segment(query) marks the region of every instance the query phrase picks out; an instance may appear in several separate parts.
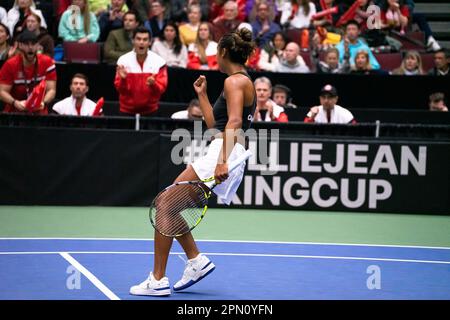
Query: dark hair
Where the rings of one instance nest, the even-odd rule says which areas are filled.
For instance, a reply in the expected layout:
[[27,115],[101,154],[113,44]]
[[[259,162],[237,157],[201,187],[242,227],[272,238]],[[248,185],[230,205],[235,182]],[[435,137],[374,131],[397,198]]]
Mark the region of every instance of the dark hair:
[[189,103],[188,108],[196,107],[200,107],[200,104],[198,99],[192,99]]
[[8,27],[4,24],[0,22],[0,27],[3,27],[8,37],[8,39],[6,41],[8,45],[10,44],[12,39],[11,38],[11,34]]
[[183,45],[180,39],[179,32],[179,30],[177,26],[173,21],[168,21],[170,22],[167,22],[159,36],[159,38],[161,41],[165,41],[164,31],[168,26],[174,28],[175,31],[174,46],[173,50],[176,55],[179,55],[181,51]]
[[86,83],[87,86],[89,86],[89,81],[86,75],[85,75],[81,73],[77,73],[72,77],[71,82],[72,84],[73,79],[78,78],[83,79]]
[[126,15],[134,15],[137,22],[139,22],[139,20],[137,12],[133,10],[130,10],[128,11],[124,14],[122,19],[124,19]]
[[355,20],[350,20],[345,24],[345,28],[346,30],[349,25],[354,25],[358,27],[359,30],[360,28],[360,24]]
[[244,65],[249,57],[253,52],[255,48],[255,44],[252,40],[252,32],[246,28],[242,28],[242,29],[234,31],[223,36],[220,40],[218,46],[219,50],[223,49],[227,49],[227,54],[230,61]]
[[291,89],[290,88],[286,86],[281,84],[278,84],[273,87],[273,93],[279,92],[283,92],[286,93],[287,97],[289,97],[291,93]]
[[27,29],[26,29],[23,31],[17,36],[16,41],[19,43],[27,43],[31,42],[31,43],[35,44],[38,42],[38,38],[36,34],[32,32]]
[[440,92],[436,92],[436,93],[431,94],[429,97],[430,102],[436,102],[443,101],[445,100],[445,96],[444,94]]
[[441,53],[443,53],[444,54],[446,59],[449,59],[450,57],[450,50],[449,50],[442,48],[434,52],[434,54]]
[[286,34],[285,32],[279,31],[275,33],[274,33],[271,39],[272,41],[273,42],[276,37],[276,36],[280,35],[283,39],[286,45],[289,41],[290,43],[290,40]]
[[149,36],[150,41],[152,39],[152,35],[151,31],[144,27],[144,26],[140,26],[136,28],[133,33],[133,39],[135,38],[138,33],[147,33]]

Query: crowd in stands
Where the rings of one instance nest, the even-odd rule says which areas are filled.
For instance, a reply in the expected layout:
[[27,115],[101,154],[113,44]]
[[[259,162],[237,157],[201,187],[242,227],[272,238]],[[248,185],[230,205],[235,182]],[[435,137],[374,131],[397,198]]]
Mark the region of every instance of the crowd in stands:
[[[2,2],[0,9],[0,66],[13,67],[5,62],[21,53],[26,55],[30,46],[36,44],[37,53],[60,61],[56,54],[65,42],[98,43],[103,50],[102,57],[104,62],[119,65],[114,85],[120,94],[121,113],[135,113],[139,111],[130,105],[142,104],[140,111],[151,114],[157,106],[157,99],[164,91],[167,84],[167,67],[203,70],[218,70],[216,57],[218,40],[226,33],[244,27],[252,31],[257,48],[246,64],[249,70],[259,72],[308,73],[312,72],[369,75],[376,74],[449,76],[450,53],[439,46],[426,19],[422,14],[414,12],[414,1],[410,0],[255,0],[251,1],[199,0],[127,0],[70,0],[50,1],[16,0]],[[257,120],[278,121],[284,122],[288,119],[282,107],[295,107],[288,98],[290,89],[282,85],[273,86],[268,77],[260,77],[255,82],[258,98]],[[26,79],[27,95],[14,99],[14,78],[4,67],[0,73],[0,97],[6,105],[20,110],[29,94],[28,84]],[[151,89],[142,88],[137,91],[152,96],[139,102],[130,93],[130,69],[135,78],[145,77]],[[402,49],[412,25],[416,25],[424,35],[424,43],[418,45],[417,51]],[[395,68],[385,69],[377,59],[379,52],[401,52],[404,60]],[[31,73],[30,87],[36,86],[39,82],[36,67],[23,61],[25,74]],[[425,71],[421,56],[426,52],[434,52],[434,68]],[[305,121],[311,122],[315,119],[328,119],[321,114],[320,107],[314,107]],[[142,46],[137,45],[136,31],[141,34],[147,29],[148,39],[139,39]],[[332,87],[327,101],[334,101],[336,88]],[[81,102],[73,102],[75,112],[80,115]],[[380,16],[374,16],[371,5],[376,5],[380,10]],[[75,80],[83,82],[88,89],[88,80],[79,75]],[[136,51],[149,49],[151,53],[138,55]],[[281,100],[284,94],[286,100],[282,102],[272,100],[272,94]],[[158,75],[149,80],[149,73]],[[35,64],[40,65],[43,59],[39,58]]]

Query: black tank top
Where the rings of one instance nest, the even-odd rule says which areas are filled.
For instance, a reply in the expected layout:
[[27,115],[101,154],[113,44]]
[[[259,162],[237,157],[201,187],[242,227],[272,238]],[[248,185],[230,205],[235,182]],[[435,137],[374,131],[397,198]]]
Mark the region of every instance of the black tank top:
[[[216,101],[213,107],[213,113],[215,121],[215,128],[221,132],[225,131],[225,128],[228,121],[227,104],[226,100],[224,97],[224,93],[223,90],[219,97]],[[253,120],[253,116],[256,109],[256,92],[255,90],[254,99],[252,105],[246,106],[243,107],[242,130],[247,130],[250,126]],[[245,72],[241,71],[233,74],[232,75],[240,73],[248,77],[252,81],[251,77]]]

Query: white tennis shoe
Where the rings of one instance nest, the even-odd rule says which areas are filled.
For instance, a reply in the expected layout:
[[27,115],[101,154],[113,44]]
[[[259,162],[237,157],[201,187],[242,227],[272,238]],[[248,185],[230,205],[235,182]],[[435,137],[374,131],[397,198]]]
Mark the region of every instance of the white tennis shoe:
[[197,257],[186,261],[185,269],[181,280],[177,282],[174,286],[174,291],[178,291],[183,290],[193,285],[205,277],[209,274],[215,269],[215,265],[203,254],[199,254]]
[[144,281],[138,285],[134,286],[130,288],[130,295],[138,295],[159,296],[166,296],[171,294],[171,291],[169,281],[167,277],[164,277],[159,280],[155,279],[152,272],[150,272],[149,277]]

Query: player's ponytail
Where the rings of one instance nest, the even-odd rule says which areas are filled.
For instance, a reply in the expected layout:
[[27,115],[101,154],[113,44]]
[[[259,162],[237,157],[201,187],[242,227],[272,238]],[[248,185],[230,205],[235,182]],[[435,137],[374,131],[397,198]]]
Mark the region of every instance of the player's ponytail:
[[252,33],[249,29],[245,28],[241,28],[241,29],[234,31],[223,36],[220,40],[218,46],[218,50],[227,49],[229,59],[233,62],[241,64],[245,64],[250,55],[252,54],[255,48],[255,44],[252,40]]

